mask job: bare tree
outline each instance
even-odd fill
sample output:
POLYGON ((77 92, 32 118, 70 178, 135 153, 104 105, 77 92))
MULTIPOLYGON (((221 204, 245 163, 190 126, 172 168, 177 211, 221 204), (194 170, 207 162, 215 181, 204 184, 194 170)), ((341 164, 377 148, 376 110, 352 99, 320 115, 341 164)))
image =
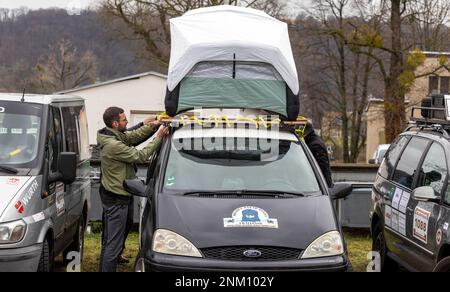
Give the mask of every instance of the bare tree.
MULTIPOLYGON (((416 76, 414 71, 424 62, 424 55, 419 51, 409 54, 414 48, 414 40, 408 40, 405 36, 404 29, 410 19, 414 18, 424 11, 417 11, 410 9, 412 5, 424 0, 382 0, 378 2, 379 8, 370 17, 374 17, 385 21, 388 28, 387 33, 383 30, 385 26, 379 26, 369 35, 360 34, 357 38, 347 39, 346 43, 351 46, 369 47, 374 49, 374 52, 382 52, 382 56, 371 53, 370 55, 377 63, 384 82, 384 110, 385 132, 385 139, 387 143, 391 142, 403 131, 406 121, 405 95, 411 87, 417 77, 421 77, 435 73, 443 68, 447 68, 447 60, 442 59, 438 67, 433 69, 429 72, 416 76), (386 65, 385 59, 390 60, 386 65)), ((346 36, 341 35, 341 37, 346 38, 346 36)), ((364 0, 368 2, 372 2, 369 0, 364 0)))
POLYGON ((47 93, 74 88, 84 84, 94 82, 96 78, 96 70, 97 65, 95 56, 91 51, 87 51, 80 55, 77 54, 77 50, 68 40, 61 40, 55 45, 49 46, 49 54, 41 57, 39 62, 36 66, 36 86, 42 91, 47 93))
MULTIPOLYGON (((332 137, 324 137, 329 133, 335 133, 329 129, 323 132, 324 138, 334 144, 342 146, 342 154, 344 162, 357 162, 359 154, 365 145, 365 127, 362 126, 363 122, 364 110, 367 105, 369 93, 369 84, 370 76, 374 74, 374 68, 375 62, 367 55, 371 53, 372 48, 351 47, 346 42, 346 37, 362 32, 367 25, 359 19, 357 24, 352 24, 351 19, 346 15, 352 10, 350 6, 352 0, 320 0, 315 2, 314 8, 311 12, 319 23, 318 27, 312 28, 316 44, 311 47, 308 53, 318 57, 316 65, 319 69, 317 83, 314 90, 318 92, 324 106, 338 114, 325 114, 326 119, 332 119, 335 127, 339 125, 340 131, 341 143, 337 143, 332 137)), ((328 125, 323 125, 322 129, 326 129, 328 125)))
POLYGON ((448 43, 449 36, 450 37, 447 25, 449 20, 450 12, 450 1, 446 0, 421 0, 419 1, 411 1, 408 6, 409 16, 408 22, 412 37, 415 41, 415 45, 416 47, 425 51, 443 51, 448 43))
POLYGON ((244 0, 240 1, 236 0, 161 0, 103 0, 102 11, 108 22, 114 21, 118 20, 126 24, 128 28, 131 32, 121 29, 117 32, 124 38, 142 42, 145 47, 144 54, 139 54, 139 57, 155 62, 162 67, 168 67, 170 52, 170 36, 169 19, 179 16, 190 10, 207 6, 224 5, 224 4, 248 7, 254 7, 265 11, 274 16, 281 17, 284 5, 276 0, 244 0))

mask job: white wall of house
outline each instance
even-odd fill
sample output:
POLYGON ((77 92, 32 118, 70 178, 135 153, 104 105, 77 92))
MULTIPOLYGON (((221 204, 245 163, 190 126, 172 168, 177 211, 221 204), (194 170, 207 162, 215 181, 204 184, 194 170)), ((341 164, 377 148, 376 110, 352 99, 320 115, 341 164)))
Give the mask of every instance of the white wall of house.
POLYGON ((142 74, 137 77, 123 78, 117 81, 112 81, 77 89, 66 91, 63 93, 67 94, 79 96, 85 99, 89 131, 89 144, 96 144, 96 139, 97 131, 105 126, 103 120, 103 113, 108 107, 117 106, 124 109, 129 121, 129 127, 141 121, 146 117, 146 113, 165 112, 164 101, 166 90, 166 80, 165 75, 148 73, 149 74, 142 74))

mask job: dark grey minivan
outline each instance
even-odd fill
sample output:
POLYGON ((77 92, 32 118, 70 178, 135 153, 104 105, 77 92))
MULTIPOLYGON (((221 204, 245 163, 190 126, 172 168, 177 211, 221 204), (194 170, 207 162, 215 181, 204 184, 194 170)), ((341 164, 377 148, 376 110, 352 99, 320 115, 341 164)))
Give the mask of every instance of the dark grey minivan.
POLYGON ((174 130, 151 160, 147 186, 135 179, 124 183, 129 192, 145 198, 141 217, 140 236, 140 252, 136 262, 135 271, 147 271, 347 271, 350 267, 343 235, 332 204, 333 198, 343 197, 351 193, 351 185, 337 184, 334 189, 329 190, 317 164, 303 141, 290 131, 282 130, 272 137, 270 131, 248 127, 241 129, 235 127, 191 129, 188 125, 174 130), (270 148, 261 141, 268 141, 270 148))

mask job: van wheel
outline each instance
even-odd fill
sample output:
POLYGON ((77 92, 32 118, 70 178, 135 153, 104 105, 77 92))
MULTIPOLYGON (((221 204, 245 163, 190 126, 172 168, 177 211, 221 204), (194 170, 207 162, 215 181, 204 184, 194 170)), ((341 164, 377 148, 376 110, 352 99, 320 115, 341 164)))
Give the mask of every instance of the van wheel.
POLYGON ((433 272, 450 272, 450 256, 443 259, 438 263, 433 272))
POLYGON ((48 237, 44 239, 43 245, 38 267, 38 272, 52 272, 54 264, 52 251, 51 251, 48 237))
POLYGON ((395 271, 398 269, 398 265, 391 259, 387 256, 388 251, 385 240, 384 234, 381 227, 381 226, 380 222, 374 229, 374 233, 372 237, 372 251, 377 252, 380 254, 380 268, 381 272, 390 272, 395 271))
POLYGON ((78 223, 77 227, 77 231, 70 246, 66 248, 63 252, 63 259, 64 265, 66 265, 73 261, 73 257, 70 257, 69 253, 74 252, 75 252, 79 254, 80 264, 81 264, 83 260, 84 250, 84 239, 85 227, 84 218, 85 217, 81 216, 78 223), (67 258, 69 255, 69 259, 67 258))

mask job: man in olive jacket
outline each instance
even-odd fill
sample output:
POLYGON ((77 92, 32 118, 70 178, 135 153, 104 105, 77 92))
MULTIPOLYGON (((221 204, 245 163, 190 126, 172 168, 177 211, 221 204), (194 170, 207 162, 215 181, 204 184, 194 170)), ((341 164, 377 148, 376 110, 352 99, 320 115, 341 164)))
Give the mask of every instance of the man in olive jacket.
POLYGON ((168 129, 164 127, 160 128, 155 139, 140 151, 132 146, 147 140, 150 136, 160 124, 157 121, 148 123, 137 129, 132 131, 127 131, 127 126, 128 122, 123 109, 116 107, 111 107, 106 110, 103 116, 106 128, 100 130, 97 135, 97 142, 100 150, 101 170, 101 179, 100 194, 102 202, 105 222, 99 270, 102 272, 115 272, 117 267, 118 258, 122 250, 126 229, 129 203, 130 205, 131 195, 124 190, 123 185, 124 180, 128 179, 132 179, 136 177, 135 164, 145 162, 159 146, 162 140, 168 133, 168 129))

